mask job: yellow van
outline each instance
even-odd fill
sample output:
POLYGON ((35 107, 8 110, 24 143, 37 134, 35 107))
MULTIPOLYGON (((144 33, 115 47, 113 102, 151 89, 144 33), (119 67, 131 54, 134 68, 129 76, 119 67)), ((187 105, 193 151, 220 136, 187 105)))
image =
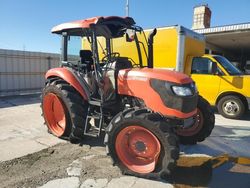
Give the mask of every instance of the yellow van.
MULTIPOLYGON (((224 57, 217 55, 209 55, 211 54, 204 55, 205 49, 205 41, 204 36, 182 26, 173 26, 167 27, 157 28, 157 33, 154 39, 154 67, 165 68, 182 72, 190 76, 196 82, 200 95, 204 97, 211 105, 217 106, 219 113, 225 117, 235 119, 239 118, 250 108, 250 75, 245 75, 224 57)), ((132 53, 136 50, 129 50, 137 47, 131 45, 129 49, 123 47, 123 43, 127 39, 123 38, 124 39, 117 39, 113 40, 113 45, 116 52, 123 56, 129 57, 136 62, 137 62, 138 55, 132 53)), ((147 49, 146 37, 152 30, 146 30, 145 34, 143 33, 137 37, 141 41, 142 49, 147 49)), ((104 43, 100 38, 98 46, 104 50, 106 49, 102 45, 104 43)), ((147 52, 140 58, 147 58, 146 56, 147 52)), ((83 39, 83 45, 87 43, 85 38, 85 42, 83 39)))
POLYGON ((189 71, 185 71, 195 80, 199 91, 201 95, 209 101, 211 105, 217 106, 219 113, 228 118, 232 118, 236 119, 241 117, 248 109, 250 105, 250 75, 245 75, 226 59, 225 57, 217 55, 204 55, 200 57, 192 57, 188 59, 186 67, 188 67, 189 71))

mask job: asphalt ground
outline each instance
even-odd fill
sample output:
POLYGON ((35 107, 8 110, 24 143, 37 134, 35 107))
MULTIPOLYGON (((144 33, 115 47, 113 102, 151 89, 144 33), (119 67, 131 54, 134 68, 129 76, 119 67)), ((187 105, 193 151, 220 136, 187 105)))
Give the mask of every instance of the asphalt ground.
POLYGON ((242 120, 232 120, 223 118, 220 114, 216 114, 216 125, 210 137, 203 142, 193 146, 181 146, 181 157, 178 163, 177 169, 174 173, 172 178, 164 181, 155 181, 121 175, 119 169, 112 166, 108 156, 105 155, 105 148, 103 147, 102 140, 90 140, 80 145, 72 145, 47 133, 47 129, 43 124, 43 118, 41 117, 40 100, 38 95, 31 95, 27 96, 21 96, 0 98, 0 180, 7 182, 2 187, 35 187, 39 186, 46 187, 154 187, 191 187, 195 186, 204 187, 250 187, 250 167, 248 163, 250 156, 250 116, 249 112, 242 120), (238 164, 243 161, 247 164, 238 164), (67 155, 73 157, 65 157, 67 155))

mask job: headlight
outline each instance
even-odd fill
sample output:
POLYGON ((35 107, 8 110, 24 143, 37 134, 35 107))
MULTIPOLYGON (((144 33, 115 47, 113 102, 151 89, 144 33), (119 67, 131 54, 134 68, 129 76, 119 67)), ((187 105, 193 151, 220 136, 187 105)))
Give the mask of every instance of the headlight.
POLYGON ((192 96, 193 94, 190 88, 181 86, 172 86, 172 89, 175 94, 179 96, 192 96))

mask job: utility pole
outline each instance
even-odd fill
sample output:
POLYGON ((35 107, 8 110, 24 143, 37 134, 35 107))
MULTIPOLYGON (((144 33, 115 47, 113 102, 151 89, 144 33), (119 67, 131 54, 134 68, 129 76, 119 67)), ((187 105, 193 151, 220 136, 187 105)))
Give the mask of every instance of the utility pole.
POLYGON ((129 0, 126 0, 126 9, 125 7, 126 11, 126 15, 128 18, 129 14, 129 0))

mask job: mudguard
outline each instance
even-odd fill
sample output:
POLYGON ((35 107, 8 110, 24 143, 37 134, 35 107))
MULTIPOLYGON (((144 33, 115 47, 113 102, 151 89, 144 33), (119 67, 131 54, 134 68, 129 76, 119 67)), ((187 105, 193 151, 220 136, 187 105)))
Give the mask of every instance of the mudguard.
POLYGON ((88 100, 88 97, 84 88, 80 83, 77 78, 75 74, 68 69, 66 68, 52 68, 54 69, 50 69, 45 75, 46 80, 47 79, 53 77, 58 77, 64 80, 70 84, 74 89, 76 89, 85 100, 88 100))

